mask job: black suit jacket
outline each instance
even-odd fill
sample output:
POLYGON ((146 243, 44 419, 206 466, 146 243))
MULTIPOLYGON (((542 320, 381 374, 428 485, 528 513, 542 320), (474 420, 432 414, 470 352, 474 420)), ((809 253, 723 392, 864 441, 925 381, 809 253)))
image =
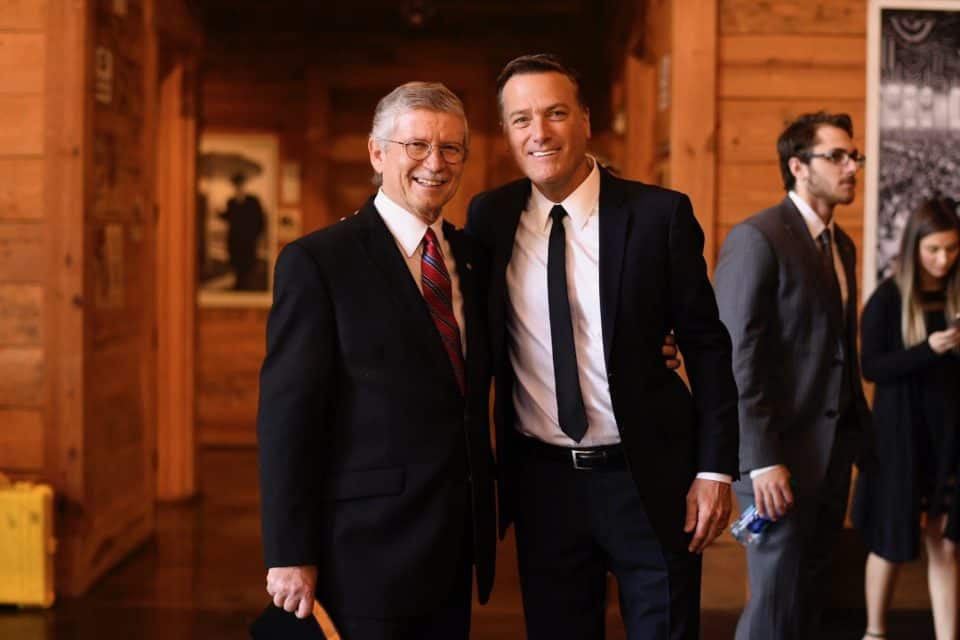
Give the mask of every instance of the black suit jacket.
POLYGON ((860 456, 870 458, 870 416, 862 388, 857 351, 857 294, 855 245, 848 235, 835 224, 835 247, 842 263, 848 290, 848 302, 842 315, 832 302, 830 278, 835 277, 824 268, 820 251, 799 211, 788 196, 780 203, 749 218, 730 231, 721 250, 714 279, 722 318, 734 341, 734 373, 739 387, 740 457, 742 472, 782 463, 788 466, 799 492, 816 492, 825 477, 837 427, 839 402, 845 362, 852 387, 855 418, 864 435, 860 456))
MULTIPOLYGON (((683 533, 686 494, 698 471, 737 474, 736 390, 731 371, 730 338, 720 321, 702 254, 704 239, 688 198, 678 192, 615 178, 601 169, 599 220, 600 247, 599 284, 604 354, 614 412, 633 476, 660 543, 675 550, 686 549, 690 536, 683 533), (661 351, 663 337, 674 328, 693 391, 692 397, 680 377, 665 368, 661 351)), ((512 254, 517 224, 530 196, 531 183, 525 179, 476 196, 469 206, 467 230, 491 251, 490 323, 496 394, 495 411, 498 459, 503 469, 500 478, 501 536, 512 518, 510 483, 523 481, 509 471, 516 457, 516 432, 512 402, 513 373, 508 354, 506 270, 512 254)))
POLYGON ((485 603, 492 583, 496 531, 488 418, 489 369, 484 312, 483 256, 472 241, 446 224, 444 230, 457 264, 466 326, 466 397, 461 395, 450 363, 423 298, 393 238, 370 199, 355 216, 285 246, 277 262, 273 304, 267 327, 267 353, 261 372, 258 422, 264 551, 267 566, 318 565, 317 599, 333 614, 386 617, 422 615, 447 598, 466 536, 472 539, 479 597, 485 603))

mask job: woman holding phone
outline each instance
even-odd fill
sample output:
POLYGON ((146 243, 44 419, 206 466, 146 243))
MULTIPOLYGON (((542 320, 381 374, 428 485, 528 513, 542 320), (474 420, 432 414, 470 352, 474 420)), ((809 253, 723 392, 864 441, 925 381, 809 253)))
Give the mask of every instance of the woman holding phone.
POLYGON ((943 197, 926 201, 910 218, 903 233, 897 271, 893 277, 880 284, 867 303, 862 316, 862 370, 866 379, 876 383, 873 413, 878 465, 858 477, 853 510, 854 522, 870 548, 865 571, 865 585, 868 618, 864 639, 885 638, 885 623, 900 564, 917 559, 921 540, 927 552, 929 586, 937 640, 957 640, 957 565, 956 544, 960 536, 960 497, 957 493, 957 477, 960 466, 960 332, 956 321, 960 312, 960 270, 957 266, 960 238, 957 203, 943 197))

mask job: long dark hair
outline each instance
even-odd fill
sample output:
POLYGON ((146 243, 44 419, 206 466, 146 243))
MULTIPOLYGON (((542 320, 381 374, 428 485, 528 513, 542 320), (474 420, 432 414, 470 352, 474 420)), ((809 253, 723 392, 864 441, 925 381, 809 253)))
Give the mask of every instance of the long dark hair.
MULTIPOLYGON (((960 222, 957 202, 947 198, 934 198, 924 202, 910 217, 903 232, 897 269, 894 278, 900 291, 902 303, 901 322, 903 340, 906 348, 926 341, 927 333, 919 297, 921 270, 919 248, 921 240, 932 233, 954 230, 960 240, 960 222)), ((955 262, 945 279, 946 289, 946 302, 945 313, 949 324, 960 310, 960 270, 955 262)))

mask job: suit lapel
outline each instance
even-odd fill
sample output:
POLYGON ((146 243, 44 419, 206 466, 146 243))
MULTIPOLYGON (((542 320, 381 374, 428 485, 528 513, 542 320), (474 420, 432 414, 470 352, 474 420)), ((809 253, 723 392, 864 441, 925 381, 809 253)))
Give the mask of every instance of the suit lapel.
POLYGON ((505 354, 506 336, 506 306, 508 302, 507 271, 514 247, 515 237, 521 214, 529 199, 531 187, 529 180, 523 180, 516 183, 514 188, 506 192, 500 205, 502 210, 495 225, 496 236, 491 266, 490 317, 493 333, 493 348, 495 354, 505 354))
POLYGON ((848 297, 846 308, 847 317, 851 316, 856 317, 856 302, 857 294, 856 271, 854 248, 853 242, 839 226, 835 224, 835 246, 840 257, 843 268, 846 281, 848 297))
MULTIPOLYGON (((453 225, 445 221, 443 225, 445 239, 449 243, 455 263, 463 305, 463 319, 464 325, 461 329, 465 344, 469 345, 472 338, 471 327, 474 323, 469 320, 476 317, 476 304, 475 285, 473 273, 473 266, 470 254, 465 245, 462 231, 456 230, 453 225)), ((471 349, 468 348, 468 356, 471 349)))
MULTIPOLYGON (((811 283, 828 314, 829 320, 832 328, 838 335, 842 330, 842 320, 843 314, 842 301, 839 305, 836 300, 837 286, 833 274, 827 271, 823 262, 820 250, 812 236, 802 215, 788 196, 783 202, 781 206, 784 224, 796 241, 792 246, 796 247, 806 266, 805 272, 812 275, 811 283)), ((834 246, 839 246, 835 241, 834 246)))
POLYGON ((599 210, 599 275, 601 318, 604 351, 606 362, 610 362, 612 342, 617 314, 624 253, 630 217, 628 212, 622 205, 624 194, 619 181, 601 168, 601 180, 599 210))
POLYGON ((399 313, 390 320, 406 323, 408 330, 397 334, 411 335, 422 344, 424 352, 434 365, 450 372, 451 384, 456 384, 452 368, 421 292, 411 276, 410 271, 392 235, 370 199, 357 214, 362 222, 359 241, 368 257, 384 278, 386 295, 390 297, 399 309, 399 313))

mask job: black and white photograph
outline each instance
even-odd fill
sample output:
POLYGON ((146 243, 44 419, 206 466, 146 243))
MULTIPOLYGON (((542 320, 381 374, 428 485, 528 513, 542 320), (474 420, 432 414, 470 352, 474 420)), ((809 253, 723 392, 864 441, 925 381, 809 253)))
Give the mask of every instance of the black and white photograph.
POLYGON ((876 284, 895 271, 900 236, 909 214, 924 201, 936 195, 960 198, 960 1, 921 2, 874 0, 870 6, 868 65, 868 156, 864 254, 864 292, 868 295, 876 284))
POLYGON ((278 172, 276 136, 268 134, 215 132, 204 134, 201 139, 198 172, 197 228, 198 302, 203 306, 270 306, 272 265, 275 258, 278 172))

